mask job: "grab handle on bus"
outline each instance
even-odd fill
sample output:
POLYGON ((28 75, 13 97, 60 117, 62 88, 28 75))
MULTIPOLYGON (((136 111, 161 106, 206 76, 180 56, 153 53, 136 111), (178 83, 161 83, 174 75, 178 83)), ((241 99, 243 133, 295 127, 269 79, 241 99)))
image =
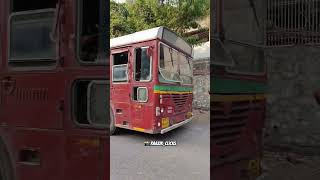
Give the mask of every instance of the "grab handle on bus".
POLYGON ((14 80, 9 76, 5 77, 1 80, 1 85, 4 89, 6 92, 6 93, 11 94, 14 90, 16 86, 16 81, 14 80))

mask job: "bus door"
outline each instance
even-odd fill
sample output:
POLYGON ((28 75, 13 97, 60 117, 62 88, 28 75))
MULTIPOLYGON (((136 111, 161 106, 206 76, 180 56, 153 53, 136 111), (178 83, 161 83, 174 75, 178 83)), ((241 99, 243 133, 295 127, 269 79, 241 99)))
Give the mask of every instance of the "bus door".
POLYGON ((152 114, 147 113, 147 109, 152 109, 151 97, 152 89, 152 62, 151 49, 147 46, 143 47, 138 47, 133 49, 133 57, 132 76, 133 80, 132 81, 131 92, 132 90, 131 97, 132 124, 135 130, 142 130, 142 131, 146 128, 150 129, 152 126, 151 122, 152 118, 152 114), (143 121, 143 119, 151 120, 149 121, 143 121))
MULTIPOLYGON (((63 26, 66 30, 65 36, 68 36, 76 31, 76 39, 75 43, 76 51, 67 52, 71 57, 65 60, 76 64, 65 68, 64 72, 67 86, 66 91, 66 110, 70 109, 72 114, 68 114, 70 111, 66 111, 65 122, 65 153, 65 179, 89 180, 99 180, 106 179, 106 173, 109 168, 106 160, 109 153, 107 148, 109 143, 107 129, 109 114, 108 107, 109 101, 108 96, 109 84, 107 71, 108 65, 107 47, 106 32, 106 17, 107 13, 106 2, 102 0, 96 1, 77 0, 79 1, 68 1, 65 5, 65 12, 77 12, 77 19, 66 14, 66 20, 65 24, 76 24, 77 28, 72 31, 67 26, 63 26)), ((69 41, 62 43, 64 49, 68 49, 69 41)))
POLYGON ((63 112, 59 108, 60 102, 64 97, 65 84, 62 77, 57 72, 58 66, 56 54, 57 51, 56 44, 51 38, 50 34, 55 24, 55 15, 56 11, 53 6, 48 9, 40 9, 34 10, 24 9, 20 10, 18 7, 24 7, 18 1, 14 1, 11 12, 8 25, 9 34, 7 43, 9 44, 7 61, 5 64, 5 69, 6 73, 1 80, 2 90, 3 88, 2 96, 4 104, 1 109, 3 113, 5 121, 10 122, 13 130, 11 139, 13 143, 11 148, 14 150, 17 175, 17 179, 62 179, 63 175, 63 169, 61 165, 63 162, 63 145, 64 141, 63 134, 63 112))
POLYGON ((112 105, 111 110, 114 116, 116 125, 121 125, 124 127, 130 127, 130 101, 131 93, 130 82, 131 80, 129 75, 131 70, 130 62, 129 59, 131 59, 131 54, 129 48, 123 48, 112 51, 111 56, 111 75, 112 83, 110 88, 111 90, 111 97, 112 105))

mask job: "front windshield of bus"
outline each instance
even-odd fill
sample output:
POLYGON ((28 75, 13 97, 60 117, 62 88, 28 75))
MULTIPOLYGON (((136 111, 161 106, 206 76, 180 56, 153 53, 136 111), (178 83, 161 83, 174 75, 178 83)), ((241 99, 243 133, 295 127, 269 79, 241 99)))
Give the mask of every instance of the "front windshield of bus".
POLYGON ((254 47, 230 43, 226 43, 226 47, 227 47, 234 61, 234 65, 226 69, 230 72, 253 75, 260 75, 265 73, 266 68, 266 64, 263 49, 256 47, 254 47))
POLYGON ((191 59, 182 53, 162 43, 160 44, 159 67, 159 78, 160 82, 179 82, 183 84, 192 84, 192 70, 191 59))

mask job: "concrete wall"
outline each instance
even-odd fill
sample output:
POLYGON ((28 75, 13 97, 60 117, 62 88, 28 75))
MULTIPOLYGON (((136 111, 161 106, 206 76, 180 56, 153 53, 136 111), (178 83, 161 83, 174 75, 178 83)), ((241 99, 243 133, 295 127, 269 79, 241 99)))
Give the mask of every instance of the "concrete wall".
POLYGON ((199 60, 194 62, 194 92, 193 90, 194 96, 193 106, 195 109, 208 110, 209 110, 210 106, 210 96, 208 92, 209 92, 210 86, 210 67, 209 60, 199 60))
POLYGON ((266 57, 268 64, 268 74, 269 78, 268 83, 268 95, 266 130, 266 136, 265 141, 267 145, 273 145, 278 147, 282 146, 288 148, 301 151, 313 151, 320 152, 320 107, 316 102, 313 96, 313 92, 317 89, 320 89, 320 48, 306 47, 296 47, 292 48, 279 48, 266 51, 266 57))

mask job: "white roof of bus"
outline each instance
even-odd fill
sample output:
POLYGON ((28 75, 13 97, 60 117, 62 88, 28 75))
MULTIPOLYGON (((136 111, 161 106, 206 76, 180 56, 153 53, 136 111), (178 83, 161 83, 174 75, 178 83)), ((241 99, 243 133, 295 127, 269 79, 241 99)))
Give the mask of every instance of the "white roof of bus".
POLYGON ((142 31, 136 32, 132 34, 127 35, 111 39, 110 42, 110 46, 111 48, 125 45, 150 40, 158 38, 161 39, 162 37, 163 27, 158 27, 154 28, 142 31))
POLYGON ((154 28, 142 31, 136 32, 132 34, 127 35, 111 39, 110 42, 110 48, 113 48, 127 45, 141 42, 150 40, 159 39, 170 43, 175 46, 180 48, 182 50, 190 55, 192 55, 192 47, 180 37, 175 33, 164 27, 158 27, 154 28))

